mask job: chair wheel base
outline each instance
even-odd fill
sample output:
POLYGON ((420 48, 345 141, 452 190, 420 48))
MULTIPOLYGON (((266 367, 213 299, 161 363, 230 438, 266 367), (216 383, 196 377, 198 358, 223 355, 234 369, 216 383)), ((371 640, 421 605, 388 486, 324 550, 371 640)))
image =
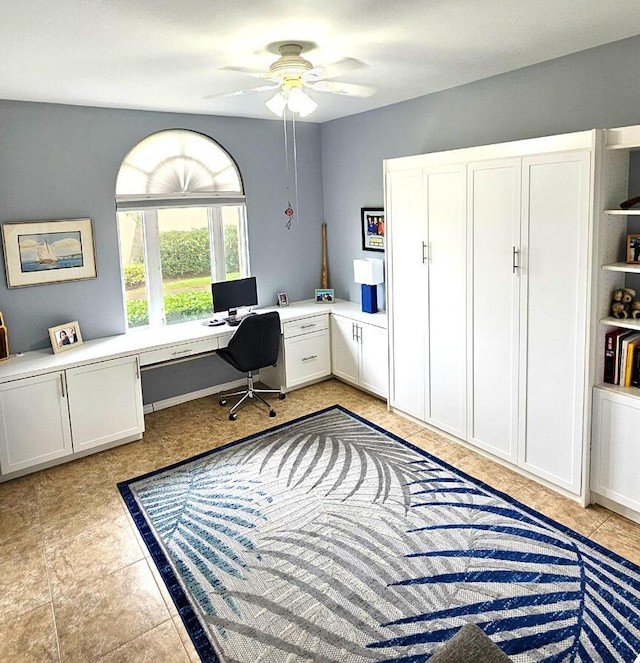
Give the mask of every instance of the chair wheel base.
POLYGON ((227 404, 227 400, 224 398, 220 398, 219 403, 220 406, 225 406, 227 404))
POLYGON ((272 410, 269 411, 269 416, 271 417, 275 417, 276 415, 276 411, 272 409, 272 410))
POLYGON ((284 393, 280 393, 278 396, 278 399, 281 400, 285 400, 287 397, 288 396, 284 393))
POLYGON ((237 419, 237 415, 235 413, 231 413, 229 416, 229 420, 231 421, 235 421, 237 419))

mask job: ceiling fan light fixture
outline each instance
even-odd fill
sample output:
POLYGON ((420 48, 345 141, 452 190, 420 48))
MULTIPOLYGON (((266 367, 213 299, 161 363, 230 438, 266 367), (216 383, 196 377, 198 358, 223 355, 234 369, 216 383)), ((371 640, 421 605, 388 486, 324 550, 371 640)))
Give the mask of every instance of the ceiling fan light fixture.
POLYGON ((292 88, 289 93, 287 103, 288 108, 293 112, 297 112, 300 117, 305 117, 312 113, 317 107, 317 103, 299 88, 292 88))
POLYGON ((279 91, 271 98, 265 102, 266 107, 272 112, 279 117, 282 117, 286 106, 287 106, 287 100, 281 91, 279 91))

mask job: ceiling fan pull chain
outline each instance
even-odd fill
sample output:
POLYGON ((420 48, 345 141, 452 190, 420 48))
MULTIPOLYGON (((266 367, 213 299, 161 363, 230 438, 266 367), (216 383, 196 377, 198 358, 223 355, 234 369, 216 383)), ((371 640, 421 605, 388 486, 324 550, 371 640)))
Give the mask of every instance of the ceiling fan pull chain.
POLYGON ((284 213, 287 217, 287 221, 285 227, 289 230, 291 227, 292 220, 294 213, 290 200, 290 189, 289 185, 290 177, 289 161, 288 146, 286 119, 286 108, 283 113, 284 144, 285 152, 286 187, 288 202, 288 206, 284 213))
POLYGON ((293 111, 292 114, 293 143, 294 174, 295 197, 296 205, 296 209, 299 213, 298 185, 298 173, 297 154, 296 127, 295 114, 293 111))

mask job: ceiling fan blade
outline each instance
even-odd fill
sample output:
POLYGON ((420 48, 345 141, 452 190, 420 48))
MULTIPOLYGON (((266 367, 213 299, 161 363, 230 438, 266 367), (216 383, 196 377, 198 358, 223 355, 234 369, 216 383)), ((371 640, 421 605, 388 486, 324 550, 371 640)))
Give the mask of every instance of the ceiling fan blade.
POLYGON ((377 91, 377 87, 356 84, 336 82, 322 80, 308 84, 306 86, 316 91, 344 95, 362 97, 367 97, 371 96, 377 91))
POLYGON ((253 88, 249 88, 228 93, 220 94, 208 95, 202 98, 207 99, 218 99, 244 95, 246 94, 265 91, 272 90, 279 88, 281 86, 278 84, 273 84, 269 85, 264 85, 253 88))
POLYGON ((323 75, 318 78, 331 79, 352 71, 367 66, 362 61, 352 58, 343 58, 335 62, 322 67, 318 67, 318 69, 324 69, 323 75))
POLYGON ((256 78, 265 79, 269 79, 271 78, 268 72, 256 70, 244 67, 229 66, 219 67, 219 70, 224 71, 229 71, 242 73, 256 78))

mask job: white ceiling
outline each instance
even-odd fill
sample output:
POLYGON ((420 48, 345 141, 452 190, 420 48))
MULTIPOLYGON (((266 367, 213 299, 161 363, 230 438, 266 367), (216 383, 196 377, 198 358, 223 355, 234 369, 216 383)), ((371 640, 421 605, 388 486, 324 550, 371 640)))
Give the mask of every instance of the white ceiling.
POLYGON ((278 56, 274 43, 307 41, 317 46, 302 54, 315 65, 326 65, 342 58, 354 58, 363 65, 337 78, 341 81, 377 86, 377 92, 369 98, 355 98, 310 91, 320 107, 307 119, 322 122, 452 87, 628 37, 640 33, 640 2, 634 0, 316 0, 25 0, 0 0, 2 27, 0 42, 0 98, 83 105, 253 117, 273 118, 263 103, 274 93, 265 92, 213 99, 204 98, 262 84, 247 74, 220 69, 231 65, 266 71, 278 56))

